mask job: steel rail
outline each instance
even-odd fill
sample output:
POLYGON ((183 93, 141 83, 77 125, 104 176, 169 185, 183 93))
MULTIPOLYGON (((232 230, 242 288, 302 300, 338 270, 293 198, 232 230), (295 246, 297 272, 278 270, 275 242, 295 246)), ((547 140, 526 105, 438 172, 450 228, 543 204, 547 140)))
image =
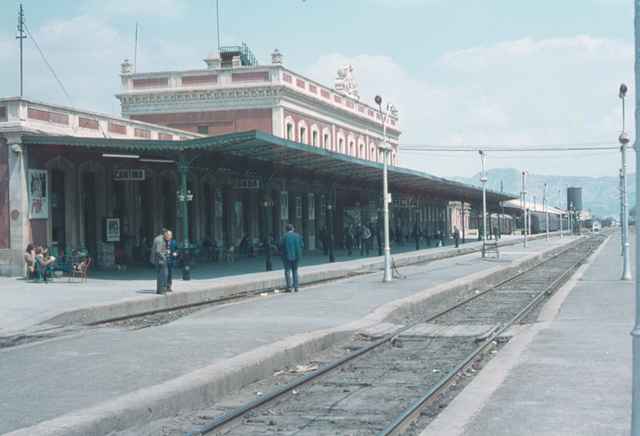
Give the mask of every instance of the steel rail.
POLYGON ((591 246, 589 251, 577 261, 572 264, 558 277, 542 291, 541 291, 518 312, 515 316, 486 338, 483 343, 466 356, 464 360, 453 369, 425 394, 411 405, 390 424, 377 435, 380 436, 391 436, 399 434, 403 431, 418 417, 421 410, 425 405, 429 403, 440 393, 463 371, 482 353, 493 344, 494 341, 513 325, 528 314, 546 296, 550 294, 563 283, 565 279, 573 273, 577 267, 585 261, 596 250, 591 246))
POLYGON ((549 257, 492 285, 486 289, 463 300, 429 317, 410 324, 378 340, 367 346, 353 352, 325 366, 263 396, 247 403, 229 412, 215 418, 209 423, 196 430, 186 433, 185 436, 202 436, 217 430, 249 412, 263 405, 268 403, 300 386, 305 384, 343 365, 348 362, 381 346, 393 340, 403 333, 418 324, 433 321, 465 305, 507 283, 517 279, 526 273, 554 259, 579 245, 587 241, 579 241, 573 243, 549 257))

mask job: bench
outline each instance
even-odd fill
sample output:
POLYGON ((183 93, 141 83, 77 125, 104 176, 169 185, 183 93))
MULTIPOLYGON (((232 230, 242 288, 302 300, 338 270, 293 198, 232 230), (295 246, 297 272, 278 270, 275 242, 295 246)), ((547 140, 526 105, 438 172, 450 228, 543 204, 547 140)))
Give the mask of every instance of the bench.
POLYGON ((499 245, 497 241, 493 240, 486 240, 488 241, 484 241, 482 248, 482 255, 484 258, 489 257, 489 254, 492 253, 496 259, 500 259, 499 245))

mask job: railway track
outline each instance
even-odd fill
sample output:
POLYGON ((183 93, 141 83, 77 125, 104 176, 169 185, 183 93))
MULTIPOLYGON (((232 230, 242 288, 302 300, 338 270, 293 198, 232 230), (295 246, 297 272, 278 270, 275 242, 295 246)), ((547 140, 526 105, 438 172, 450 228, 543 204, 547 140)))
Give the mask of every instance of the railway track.
POLYGON ((198 436, 207 434, 228 435, 376 435, 385 436, 403 434, 426 407, 434 407, 442 394, 450 387, 477 370, 479 364, 508 332, 513 325, 522 321, 545 297, 563 284, 575 270, 606 238, 595 236, 584 240, 535 266, 471 296, 428 318, 403 325, 389 325, 387 334, 372 338, 372 342, 335 361, 324 365, 314 371, 226 413, 194 429, 188 436, 198 436))

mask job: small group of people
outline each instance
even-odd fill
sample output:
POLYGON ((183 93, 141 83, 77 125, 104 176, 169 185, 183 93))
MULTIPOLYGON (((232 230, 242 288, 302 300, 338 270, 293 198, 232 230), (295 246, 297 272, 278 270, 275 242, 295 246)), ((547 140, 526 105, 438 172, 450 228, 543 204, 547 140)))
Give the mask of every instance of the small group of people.
POLYGON ((346 228, 344 234, 345 241, 344 241, 348 256, 351 256, 354 249, 360 249, 360 256, 368 256, 372 248, 374 236, 372 230, 376 224, 372 223, 369 225, 365 224, 361 224, 354 226, 353 224, 349 224, 346 228))
POLYGON ((177 260, 178 253, 177 250, 177 242, 173 239, 173 235, 171 230, 163 228, 160 234, 155 237, 152 244, 150 255, 150 262, 156 267, 157 277, 156 294, 162 294, 172 291, 172 272, 177 260))
POLYGON ((56 260, 56 256, 51 256, 47 247, 45 246, 36 246, 32 243, 29 243, 26 248, 24 255, 24 259, 27 272, 27 279, 42 279, 45 283, 50 279, 53 273, 53 266, 56 260))

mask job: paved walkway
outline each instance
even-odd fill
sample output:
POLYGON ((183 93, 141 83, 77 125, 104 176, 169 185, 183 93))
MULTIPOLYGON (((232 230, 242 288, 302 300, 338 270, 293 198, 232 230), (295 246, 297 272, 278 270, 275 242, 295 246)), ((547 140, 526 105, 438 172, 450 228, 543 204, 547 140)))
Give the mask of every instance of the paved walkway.
POLYGON ((620 242, 619 234, 611 238, 574 286, 562 304, 563 295, 558 295, 555 310, 552 302, 541 315, 540 322, 528 331, 514 338, 478 376, 421 435, 424 436, 502 436, 525 435, 554 436, 603 436, 628 435, 630 427, 631 377, 631 335, 634 312, 634 286, 632 282, 620 282, 621 271, 620 242))
MULTIPOLYGON (((148 387, 299 333, 334 327, 362 318, 380 305, 411 295, 416 292, 495 266, 495 261, 484 261, 476 253, 401 269, 406 278, 382 286, 380 273, 360 276, 335 282, 320 284, 304 289, 299 293, 254 298, 243 302, 206 309, 167 325, 134 331, 104 328, 87 331, 81 335, 0 351, 0 378, 3 382, 0 391, 0 433, 27 426, 79 409, 86 408, 144 387, 148 387)), ((501 262, 506 265, 514 261, 560 244, 560 238, 554 238, 549 242, 541 240, 531 242, 526 250, 519 245, 503 248, 501 262)))
MULTIPOLYGON (((155 294, 155 277, 153 269, 139 267, 124 271, 92 271, 87 283, 68 283, 67 278, 57 279, 50 283, 33 283, 20 278, 12 278, 0 277, 0 336, 28 328, 51 318, 63 312, 101 304, 114 303, 140 297, 159 298, 155 294)), ((262 277, 268 277, 264 271, 264 257, 259 258, 242 258, 232 264, 223 263, 199 264, 194 267, 192 281, 181 281, 181 270, 174 270, 174 290, 177 293, 209 288, 223 277, 228 280, 250 274, 258 280, 262 277)), ((302 267, 325 264, 328 268, 346 261, 362 262, 367 260, 355 255, 350 257, 341 251, 337 251, 337 264, 326 264, 327 258, 318 254, 303 256, 302 267)), ((411 252, 412 245, 396 246, 395 253, 411 252)), ((278 257, 273 257, 273 266, 276 271, 282 269, 282 263, 278 257)), ((430 252, 451 250, 451 246, 426 250, 430 252)), ((469 242, 465 247, 479 246, 478 242, 469 242)), ((519 238, 515 236, 504 237, 505 241, 519 238)))

